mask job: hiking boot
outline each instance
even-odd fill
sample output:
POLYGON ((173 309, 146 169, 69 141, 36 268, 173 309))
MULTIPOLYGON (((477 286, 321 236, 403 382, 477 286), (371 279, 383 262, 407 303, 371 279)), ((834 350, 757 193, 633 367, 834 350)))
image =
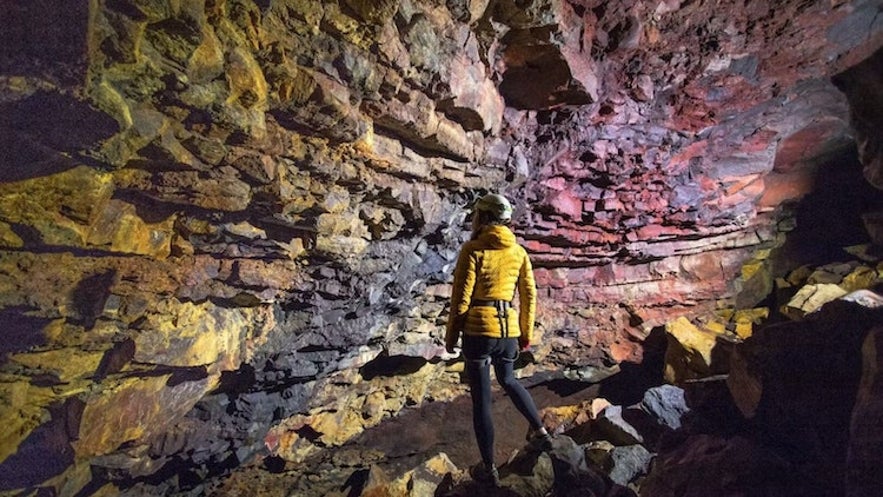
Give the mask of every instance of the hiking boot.
POLYGON ((498 471, 495 465, 491 464, 490 467, 483 463, 480 463, 470 468, 470 475, 475 482, 496 488, 500 488, 500 480, 498 471))
POLYGON ((530 427, 525 438, 529 446, 536 447, 542 450, 547 450, 551 449, 552 440, 552 436, 544 429, 535 430, 530 427))

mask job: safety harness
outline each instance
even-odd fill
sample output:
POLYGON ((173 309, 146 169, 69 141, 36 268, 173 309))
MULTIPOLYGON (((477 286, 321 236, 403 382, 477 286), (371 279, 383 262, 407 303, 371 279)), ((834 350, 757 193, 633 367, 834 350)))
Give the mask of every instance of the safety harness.
POLYGON ((511 301, 501 300, 493 300, 471 299, 471 307, 492 307, 496 309, 502 335, 502 338, 509 338, 509 327, 508 312, 512 307, 511 301))

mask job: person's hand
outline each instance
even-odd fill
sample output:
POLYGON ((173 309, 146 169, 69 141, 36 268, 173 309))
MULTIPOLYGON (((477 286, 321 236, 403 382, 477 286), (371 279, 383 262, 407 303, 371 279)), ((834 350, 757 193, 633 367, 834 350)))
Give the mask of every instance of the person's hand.
POLYGON ((519 347, 521 351, 525 351, 529 349, 530 347, 530 342, 528 338, 523 336, 519 336, 521 337, 518 337, 518 341, 519 347))

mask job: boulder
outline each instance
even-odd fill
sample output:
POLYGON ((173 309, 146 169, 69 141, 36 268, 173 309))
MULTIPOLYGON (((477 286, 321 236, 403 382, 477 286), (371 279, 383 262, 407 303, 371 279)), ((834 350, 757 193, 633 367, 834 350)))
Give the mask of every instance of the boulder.
POLYGON ((640 404, 641 409, 647 412, 656 419, 659 424, 666 426, 672 429, 677 429, 681 427, 681 418, 690 411, 685 399, 685 394, 684 390, 676 386, 670 385, 663 385, 649 389, 645 394, 640 404))
POLYGON ((621 488, 622 493, 618 493, 617 485, 598 469, 590 465, 586 457, 585 449, 568 436, 560 435, 554 438, 548 452, 540 452, 529 448, 509 463, 501 467, 501 481, 514 495, 526 497, 533 496, 554 495, 564 497, 613 495, 634 495, 621 488))
POLYGON ((441 453, 429 459, 419 466, 406 472, 397 478, 393 479, 388 478, 378 466, 371 466, 367 482, 359 495, 363 497, 419 497, 436 494, 440 487, 447 483, 452 481, 452 475, 460 473, 458 468, 453 464, 445 453, 441 453))
POLYGON ((862 369, 861 345, 871 328, 883 320, 880 309, 870 309, 848 301, 834 301, 803 321, 774 324, 758 330, 734 351, 731 370, 727 383, 737 406, 743 415, 753 421, 773 443, 783 444, 789 457, 796 458, 821 492, 833 492, 842 486, 846 464, 849 418, 856 400, 862 369))
POLYGON ((639 445, 615 447, 610 453, 610 467, 608 473, 611 480, 620 485, 625 486, 634 481, 639 477, 647 473, 653 456, 644 446, 639 445))
POLYGON ((626 415, 632 411, 624 410, 622 406, 612 405, 604 409, 598 416, 594 425, 602 432, 602 437, 617 445, 631 445, 643 443, 644 439, 643 435, 639 433, 638 429, 626 420, 626 415))
POLYGON ((883 409, 883 349, 883 327, 878 326, 869 332, 862 347, 863 371, 855 404, 851 416, 846 467, 845 497, 854 497, 874 495, 883 495, 883 474, 880 470, 883 465, 883 409))
POLYGON ((681 317, 665 325, 668 339, 668 346, 665 353, 665 380, 671 383, 679 383, 684 381, 726 373, 729 367, 729 357, 735 338, 720 327, 706 326, 700 327, 692 323, 685 317, 681 317))
POLYGON ((815 495, 833 495, 807 492, 807 485, 797 485, 800 478, 790 464, 762 445, 748 438, 738 436, 730 438, 706 434, 698 434, 688 438, 674 450, 659 454, 654 461, 651 471, 641 484, 641 495, 657 497, 752 495, 770 488, 774 495, 793 497, 815 495))

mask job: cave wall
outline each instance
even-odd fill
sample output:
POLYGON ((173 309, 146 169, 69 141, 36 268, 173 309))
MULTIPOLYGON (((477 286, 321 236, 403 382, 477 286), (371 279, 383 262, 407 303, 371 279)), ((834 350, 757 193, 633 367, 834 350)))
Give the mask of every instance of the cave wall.
MULTIPOLYGON (((534 260, 540 293, 538 362, 524 371, 583 368, 641 358, 641 342, 654 327, 731 305, 745 287, 743 262, 782 242, 782 205, 807 193, 819 159, 852 143, 852 127, 866 90, 860 77, 831 82, 830 77, 881 55, 880 15, 875 1, 747 3, 723 9, 713 1, 482 1, 116 0, 5 2, 0 61, 0 313, 2 324, 0 491, 43 485, 69 495, 110 481, 164 479, 186 467, 193 478, 240 463, 266 448, 294 460, 342 441, 408 405, 454 397, 464 391, 440 344, 452 267, 467 228, 465 207, 483 191, 502 191, 516 203, 515 228, 534 260)), ((863 146, 862 159, 869 171, 879 170, 879 147, 863 146)), ((865 116, 862 143, 880 144, 865 116)))

